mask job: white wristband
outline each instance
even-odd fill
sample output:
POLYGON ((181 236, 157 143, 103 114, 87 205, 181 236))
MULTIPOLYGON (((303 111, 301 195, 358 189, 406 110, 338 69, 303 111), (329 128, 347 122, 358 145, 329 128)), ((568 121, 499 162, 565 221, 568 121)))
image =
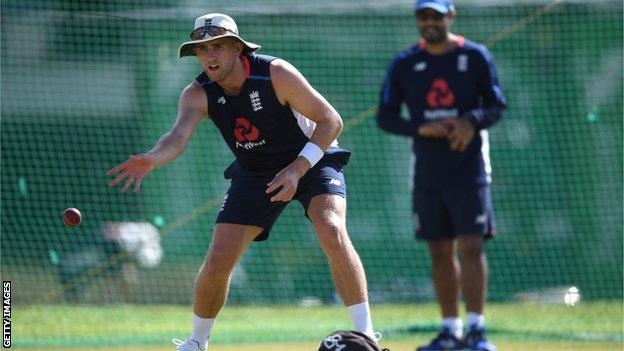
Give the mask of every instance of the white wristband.
POLYGON ((298 156, 301 156, 305 158, 310 162, 312 168, 323 156, 325 152, 319 147, 315 144, 311 142, 308 142, 301 151, 298 156))

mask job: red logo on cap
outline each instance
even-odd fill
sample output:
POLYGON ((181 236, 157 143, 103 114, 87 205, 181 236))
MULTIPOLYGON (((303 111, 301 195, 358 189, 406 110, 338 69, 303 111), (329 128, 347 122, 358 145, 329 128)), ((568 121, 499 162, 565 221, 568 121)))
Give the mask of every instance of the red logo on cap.
POLYGON ((259 130, 247 119, 242 117, 238 117, 235 121, 236 125, 234 131, 234 135, 238 142, 243 142, 254 141, 259 138, 259 130))
POLYGON ((427 93, 426 98, 428 105, 432 108, 445 107, 449 107, 453 105, 455 101, 455 97, 453 92, 450 89, 447 83, 444 79, 435 79, 433 82, 429 92, 427 93))

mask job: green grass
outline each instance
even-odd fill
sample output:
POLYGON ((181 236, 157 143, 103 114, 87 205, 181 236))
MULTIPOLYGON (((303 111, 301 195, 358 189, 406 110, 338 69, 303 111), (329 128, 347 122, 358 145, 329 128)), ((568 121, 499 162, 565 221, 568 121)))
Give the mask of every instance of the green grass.
MULTIPOLYGON (((34 305, 30 306, 13 306, 13 344, 19 349, 47 349, 75 346, 82 350, 164 350, 173 349, 168 344, 171 337, 186 338, 190 331, 191 308, 186 306, 145 306, 139 305, 91 306, 60 306, 34 305)), ((595 349, 622 350, 623 318, 621 302, 585 302, 576 306, 523 304, 519 303, 489 304, 486 315, 492 339, 507 350, 523 349, 566 350, 570 349, 587 350, 595 349)), ((311 350, 324 336, 335 329, 350 329, 350 320, 344 308, 337 306, 326 306, 311 308, 287 306, 226 306, 219 317, 213 333, 212 342, 217 350, 252 350, 311 350), (298 343, 289 346, 284 343, 298 343)), ((429 339, 437 327, 438 311, 436 304, 411 304, 407 305, 373 305, 372 312, 376 328, 385 334, 384 343, 393 350, 413 350, 414 346, 429 339)))
MULTIPOLYGON (((499 350, 510 351, 576 351, 622 351, 622 344, 613 342, 564 342, 542 341, 496 341, 499 350)), ((255 344, 247 345, 243 344, 231 345, 218 344, 210 346, 210 351, 313 351, 318 349, 319 342, 296 343, 264 344, 255 344)), ((79 350, 84 351, 173 351, 174 345, 164 346, 107 347, 80 347, 79 350)), ((392 351, 414 351, 416 345, 422 344, 428 341, 427 338, 421 337, 410 340, 396 341, 390 341, 382 340, 381 345, 383 347, 388 348, 392 351)), ((65 347, 63 348, 53 348, 27 349, 30 351, 52 351, 69 350, 65 347)))

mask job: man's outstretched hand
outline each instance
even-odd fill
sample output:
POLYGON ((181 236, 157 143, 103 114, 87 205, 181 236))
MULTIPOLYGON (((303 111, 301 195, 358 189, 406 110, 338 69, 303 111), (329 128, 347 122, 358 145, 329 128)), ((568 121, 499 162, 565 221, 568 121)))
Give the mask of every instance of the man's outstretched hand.
POLYGON ((143 178, 149 174, 155 167, 154 160, 147 154, 140 154, 138 155, 130 155, 129 159, 113 168, 108 171, 107 174, 112 176, 120 172, 109 184, 110 187, 114 187, 128 177, 125 184, 120 190, 125 193, 134 182, 134 192, 136 192, 140 189, 143 178))

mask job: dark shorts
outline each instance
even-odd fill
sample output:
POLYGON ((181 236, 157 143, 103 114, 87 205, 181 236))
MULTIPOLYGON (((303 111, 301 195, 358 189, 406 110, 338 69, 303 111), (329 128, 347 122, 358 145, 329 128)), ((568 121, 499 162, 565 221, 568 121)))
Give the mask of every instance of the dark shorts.
MULTIPOLYGON (((232 178, 230 187, 224 198, 216 223, 227 223, 257 226, 264 229, 262 233, 256 237, 254 241, 263 241, 268 239, 272 227, 283 210, 289 202, 271 202, 270 199, 277 191, 272 194, 265 193, 268 184, 275 176, 270 176, 245 176, 232 178)), ((322 194, 332 194, 347 198, 346 185, 342 168, 345 164, 323 158, 300 179, 294 199, 298 200, 304 208, 307 217, 307 209, 313 197, 322 194)))
POLYGON ((483 234, 487 239, 495 236, 495 223, 490 188, 486 185, 470 185, 468 186, 456 186, 441 188, 415 186, 413 195, 414 224, 417 238, 427 240, 455 239, 458 235, 473 234, 483 234))

